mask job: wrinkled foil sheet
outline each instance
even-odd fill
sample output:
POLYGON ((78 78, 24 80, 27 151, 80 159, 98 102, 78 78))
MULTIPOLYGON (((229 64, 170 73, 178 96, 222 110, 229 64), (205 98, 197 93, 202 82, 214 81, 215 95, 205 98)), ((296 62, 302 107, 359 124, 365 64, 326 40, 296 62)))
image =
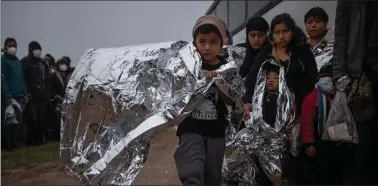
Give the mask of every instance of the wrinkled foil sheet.
POLYGON ((326 35, 322 41, 313 49, 313 54, 314 54, 317 65, 317 69, 319 70, 325 65, 328 63, 332 63, 333 55, 333 49, 334 41, 333 37, 334 29, 333 27, 329 29, 326 35))
POLYGON ((227 145, 226 152, 226 156, 223 168, 224 175, 226 175, 226 182, 241 185, 257 185, 256 178, 258 171, 263 171, 272 182, 276 185, 284 184, 286 181, 283 175, 283 171, 285 160, 287 157, 290 144, 290 136, 293 126, 298 124, 295 122, 294 101, 294 96, 290 91, 286 84, 284 67, 280 66, 279 77, 279 95, 277 101, 277 106, 276 121, 273 128, 264 122, 262 112, 263 99, 265 91, 266 72, 263 67, 269 63, 279 65, 273 60, 267 60, 262 66, 259 72, 252 104, 253 106, 252 116, 250 120, 246 122, 246 127, 237 133, 227 145), (257 163, 261 166, 262 170, 259 170, 257 163))
POLYGON ((206 80, 201 70, 202 61, 196 49, 191 43, 178 41, 153 44, 104 49, 91 49, 86 52, 78 64, 68 84, 62 117, 60 150, 61 158, 60 166, 70 175, 79 179, 82 184, 99 185, 130 185, 133 181, 146 161, 150 143, 156 133, 178 124, 187 116, 201 99, 211 85, 215 83, 224 94, 235 100, 235 106, 229 109, 230 113, 238 111, 242 113, 241 97, 245 92, 242 80, 237 74, 245 54, 244 49, 230 46, 226 50, 228 63, 217 70, 218 76, 211 80, 206 80))

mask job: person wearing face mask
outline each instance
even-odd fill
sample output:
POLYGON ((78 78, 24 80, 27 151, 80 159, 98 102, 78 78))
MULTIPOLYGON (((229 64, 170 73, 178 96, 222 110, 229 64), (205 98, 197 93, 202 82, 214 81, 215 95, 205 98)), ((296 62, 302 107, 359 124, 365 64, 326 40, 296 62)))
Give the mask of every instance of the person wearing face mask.
MULTIPOLYGON (((1 85, 2 93, 2 111, 5 111, 6 106, 11 105, 14 101, 18 102, 21 106, 25 103, 28 103, 29 99, 27 95, 27 89, 25 85, 24 80, 21 62, 16 55, 17 51, 17 41, 13 38, 7 38, 4 43, 4 53, 1 57, 1 67, 2 75, 1 79, 2 81, 1 85)), ((13 124, 5 126, 3 136, 7 138, 4 139, 5 144, 4 145, 7 149, 11 149, 16 148, 20 136, 21 128, 19 124, 16 125, 13 124)), ((17 120, 20 121, 22 120, 21 114, 17 120)), ((4 113, 1 114, 4 115, 4 113)))
POLYGON ((32 145, 34 146, 44 144, 46 141, 45 137, 46 133, 45 129, 46 125, 45 115, 49 99, 49 92, 50 94, 48 83, 48 72, 49 70, 47 64, 41 59, 41 55, 42 49, 39 43, 35 41, 29 42, 29 54, 21 60, 23 67, 26 84, 31 99, 29 103, 26 108, 26 116, 28 117, 27 130, 27 145, 32 145))
POLYGON ((70 66, 70 60, 69 58, 65 56, 58 60, 56 66, 57 71, 61 78, 63 83, 62 83, 64 88, 65 88, 72 73, 70 66))
POLYGON ((71 67, 71 59, 67 56, 63 56, 62 59, 65 59, 68 63, 67 62, 68 68, 68 69, 67 73, 68 71, 67 75, 66 80, 67 78, 67 84, 68 82, 68 81, 70 78, 72 74, 75 69, 74 67, 71 67))
MULTIPOLYGON (((47 111, 48 115, 47 120, 49 121, 46 128, 47 132, 47 140, 58 141, 60 140, 60 131, 61 109, 62 107, 66 84, 66 79, 69 68, 68 67, 68 61, 65 57, 61 59, 59 59, 55 65, 50 67, 50 71, 48 77, 48 83, 50 94, 49 92, 50 98, 49 103, 47 111)), ((49 60, 53 58, 46 55, 44 59, 45 63, 52 64, 49 60)))
POLYGON ((43 60, 47 65, 48 66, 50 71, 54 69, 55 67, 55 58, 50 54, 46 54, 43 60))
POLYGON ((318 81, 313 90, 304 100, 302 104, 302 114, 300 120, 300 128, 301 142, 304 148, 304 167, 301 168, 302 172, 306 172, 305 176, 301 176, 301 184, 308 185, 308 184, 319 185, 343 185, 343 180, 344 158, 346 151, 345 144, 332 141, 328 141, 321 139, 322 137, 323 129, 328 117, 332 100, 334 99, 336 92, 336 88, 332 80, 332 64, 327 62, 319 71, 318 81))

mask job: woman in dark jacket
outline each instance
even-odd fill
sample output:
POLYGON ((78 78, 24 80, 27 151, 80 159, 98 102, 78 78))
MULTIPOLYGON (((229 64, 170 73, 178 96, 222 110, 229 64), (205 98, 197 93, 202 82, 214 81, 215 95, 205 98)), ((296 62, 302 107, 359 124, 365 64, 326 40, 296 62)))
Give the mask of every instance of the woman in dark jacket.
POLYGON ((255 58, 260 51, 260 50, 267 42, 267 35, 269 28, 269 26, 265 19, 261 17, 255 17, 251 19, 250 19, 246 25, 246 41, 245 46, 247 49, 243 64, 242 65, 239 73, 242 78, 246 77, 249 72, 251 68, 255 58))
POLYGON ((262 48, 255 60, 253 65, 249 73, 246 78, 246 93, 243 99, 245 104, 244 109, 244 115, 247 120, 250 116, 250 114, 252 107, 252 99, 256 82, 257 75, 261 66, 268 58, 272 58, 285 67, 286 71, 286 79, 288 86, 294 94, 297 108, 297 111, 300 111, 300 107, 303 100, 313 89, 317 79, 318 73, 315 59, 308 45, 306 45, 306 37, 302 30, 296 26, 294 21, 289 14, 284 13, 276 16, 271 23, 271 31, 269 36, 271 43, 262 48))
POLYGON ((48 134, 48 138, 49 140, 58 141, 60 140, 60 132, 61 112, 62 106, 65 93, 65 89, 67 85, 68 80, 69 62, 66 58, 62 58, 57 61, 57 62, 54 68, 50 71, 49 76, 50 81, 51 85, 51 96, 49 114, 47 115, 51 116, 50 120, 50 124, 48 129, 49 133, 48 134))

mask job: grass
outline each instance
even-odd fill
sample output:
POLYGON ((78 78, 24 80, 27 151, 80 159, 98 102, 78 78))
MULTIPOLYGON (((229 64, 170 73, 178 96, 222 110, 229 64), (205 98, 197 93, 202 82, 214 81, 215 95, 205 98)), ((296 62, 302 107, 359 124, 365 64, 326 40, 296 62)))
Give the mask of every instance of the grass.
MULTIPOLYGON (((23 167, 27 168, 43 163, 58 163, 60 154, 59 151, 59 142, 51 142, 47 144, 35 147, 21 147, 12 151, 7 151, 2 149, 1 154, 1 170, 14 169, 22 168, 23 167)), ((175 126, 167 130, 170 131, 176 131, 175 126)))
POLYGON ((52 142, 47 144, 35 147, 21 147, 12 151, 7 151, 2 149, 1 154, 1 170, 13 169, 17 169, 22 167, 26 167, 26 168, 43 163, 58 163, 60 154, 59 151, 59 142, 52 142))

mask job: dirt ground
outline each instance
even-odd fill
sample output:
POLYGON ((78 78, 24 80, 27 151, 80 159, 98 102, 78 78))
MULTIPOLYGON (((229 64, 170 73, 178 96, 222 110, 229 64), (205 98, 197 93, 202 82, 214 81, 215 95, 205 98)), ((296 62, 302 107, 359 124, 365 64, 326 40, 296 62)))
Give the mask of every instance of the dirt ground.
MULTIPOLYGON (((133 183, 133 185, 180 185, 181 183, 178 178, 175 165, 173 158, 173 154, 178 141, 174 130, 169 130, 158 134, 150 148, 150 152, 145 165, 133 183)), ((27 170, 23 168, 16 170, 2 171, 2 185, 78 185, 78 183, 64 173, 58 171, 58 163, 55 164, 51 163, 45 163, 27 170)))

